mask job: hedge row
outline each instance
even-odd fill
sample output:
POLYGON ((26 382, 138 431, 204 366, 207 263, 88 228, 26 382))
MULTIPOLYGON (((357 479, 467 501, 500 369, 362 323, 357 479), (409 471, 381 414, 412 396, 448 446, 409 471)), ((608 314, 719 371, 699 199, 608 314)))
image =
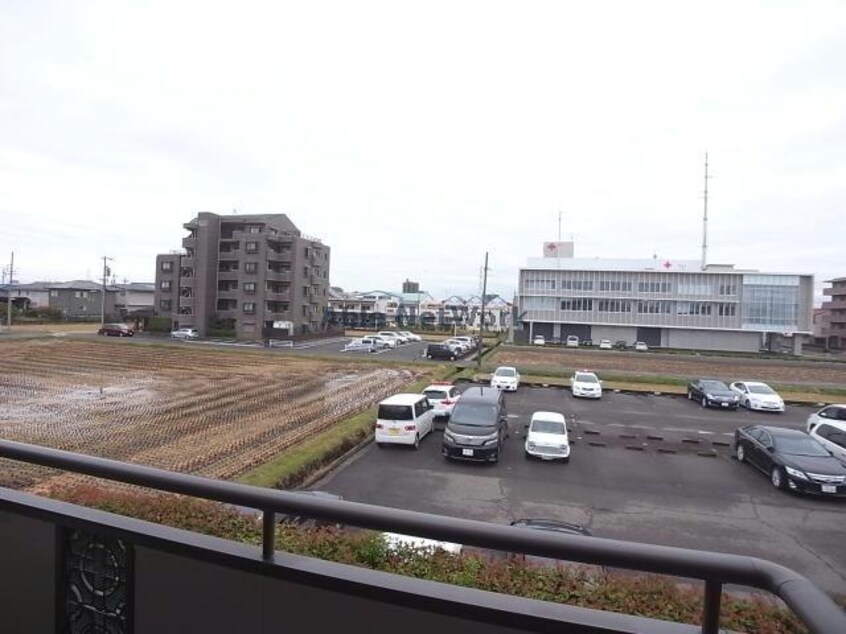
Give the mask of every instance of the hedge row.
MULTIPOLYGON (((516 557, 466 553, 454 555, 441 551, 388 547, 379 533, 350 529, 282 525, 277 533, 277 549, 289 552, 394 573, 518 596, 685 623, 700 624, 703 600, 701 588, 680 585, 670 578, 617 572, 598 572, 593 568, 577 566, 541 566, 516 557)), ((94 486, 52 490, 51 497, 127 516, 228 539, 254 544, 261 543, 261 526, 257 519, 218 503, 166 494, 148 494, 110 491, 94 486)), ((806 631, 792 614, 767 596, 723 594, 721 626, 729 630, 767 634, 797 633, 806 631)))

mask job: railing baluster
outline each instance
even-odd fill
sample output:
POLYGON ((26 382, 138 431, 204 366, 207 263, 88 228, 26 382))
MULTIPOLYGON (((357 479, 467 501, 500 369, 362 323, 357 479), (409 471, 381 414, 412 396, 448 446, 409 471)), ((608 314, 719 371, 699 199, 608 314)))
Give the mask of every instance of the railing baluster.
POLYGON ((262 556, 264 560, 269 561, 273 560, 275 549, 275 529, 276 525, 274 512, 270 510, 262 510, 262 525, 263 529, 262 534, 262 556))
POLYGON ((719 634, 720 611, 722 588, 722 583, 715 580, 707 579, 705 585, 705 592, 702 625, 701 630, 703 634, 719 634))

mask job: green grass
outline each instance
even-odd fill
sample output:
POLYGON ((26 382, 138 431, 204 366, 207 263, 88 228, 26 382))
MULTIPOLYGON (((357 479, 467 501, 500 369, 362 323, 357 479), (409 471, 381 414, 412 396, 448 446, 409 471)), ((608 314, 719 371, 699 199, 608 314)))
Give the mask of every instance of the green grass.
MULTIPOLYGON (((328 430, 283 452, 268 462, 240 476, 237 481, 245 484, 271 488, 292 477, 316 471, 325 465, 327 456, 335 456, 338 452, 370 436, 376 416, 377 407, 376 405, 339 422, 328 430)), ((433 373, 408 385, 399 390, 412 393, 420 392, 433 381, 455 376, 455 368, 451 366, 436 366, 433 373)))

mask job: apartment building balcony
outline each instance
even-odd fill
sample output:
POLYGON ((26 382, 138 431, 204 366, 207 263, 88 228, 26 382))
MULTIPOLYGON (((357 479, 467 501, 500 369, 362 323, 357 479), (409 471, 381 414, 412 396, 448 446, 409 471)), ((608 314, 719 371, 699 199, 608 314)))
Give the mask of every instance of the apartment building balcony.
POLYGON ((166 632, 202 632, 209 634, 239 631, 269 634, 280 630, 314 632, 382 632, 404 627, 414 631, 453 634, 550 631, 594 633, 717 634, 720 630, 720 604, 724 583, 760 589, 780 597, 813 634, 846 631, 846 615, 828 596, 796 572, 765 560, 727 554, 552 533, 346 501, 305 496, 292 492, 254 487, 0 439, 0 457, 259 510, 263 529, 260 547, 125 517, 0 487, 0 558, 3 562, 1 604, 4 632, 76 631, 80 623, 96 623, 102 631, 148 634, 166 632), (414 535, 466 545, 568 561, 683 576, 703 581, 704 605, 700 627, 465 588, 276 551, 276 513, 315 517, 352 527, 414 535))
POLYGON ((186 288, 193 289, 195 285, 194 276, 188 276, 184 277, 179 277, 179 288, 186 288))
POLYGON ((830 311, 837 310, 846 310, 846 295, 842 299, 838 298, 830 301, 822 302, 821 309, 830 311))
POLYGON ((265 275, 265 279, 269 281, 283 281, 290 282, 292 278, 291 270, 268 269, 265 275))
POLYGON ((182 239, 182 247, 185 249, 197 249, 197 238, 189 236, 182 239))
POLYGON ((267 290, 265 293, 265 297, 269 300, 273 300, 290 301, 291 297, 290 291, 286 290, 281 290, 277 291, 271 290, 267 290))

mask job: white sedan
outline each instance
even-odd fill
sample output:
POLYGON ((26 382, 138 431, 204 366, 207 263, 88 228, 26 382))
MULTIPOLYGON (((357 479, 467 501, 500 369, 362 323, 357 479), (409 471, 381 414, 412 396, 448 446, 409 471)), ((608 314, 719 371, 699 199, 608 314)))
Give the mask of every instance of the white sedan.
POLYGON ((507 391, 517 391, 520 380, 520 376, 515 367, 502 366, 497 368, 491 376, 491 387, 501 389, 507 391))
POLYGON ((423 339, 418 335, 408 331, 398 331, 398 333, 404 337, 410 342, 419 342, 423 339))
POLYGON ((534 413, 528 426, 525 444, 525 454, 527 458, 536 457, 546 460, 560 459, 565 462, 569 461, 570 449, 565 417, 561 413, 540 411, 534 413))
POLYGON ((180 328, 170 333, 171 338, 184 340, 195 339, 199 338, 199 331, 194 328, 180 328))
POLYGON ((579 397, 600 399, 602 395, 602 386, 600 380, 595 373, 587 371, 576 371, 571 379, 571 389, 574 397, 579 397))
POLYGON ((535 335, 533 341, 533 345, 537 345, 544 346, 546 342, 545 337, 542 335, 535 335))
POLYGON ((734 393, 738 395, 740 405, 750 410, 778 412, 784 412, 785 406, 783 399, 770 387, 766 383, 751 381, 737 381, 730 384, 730 388, 734 393))

